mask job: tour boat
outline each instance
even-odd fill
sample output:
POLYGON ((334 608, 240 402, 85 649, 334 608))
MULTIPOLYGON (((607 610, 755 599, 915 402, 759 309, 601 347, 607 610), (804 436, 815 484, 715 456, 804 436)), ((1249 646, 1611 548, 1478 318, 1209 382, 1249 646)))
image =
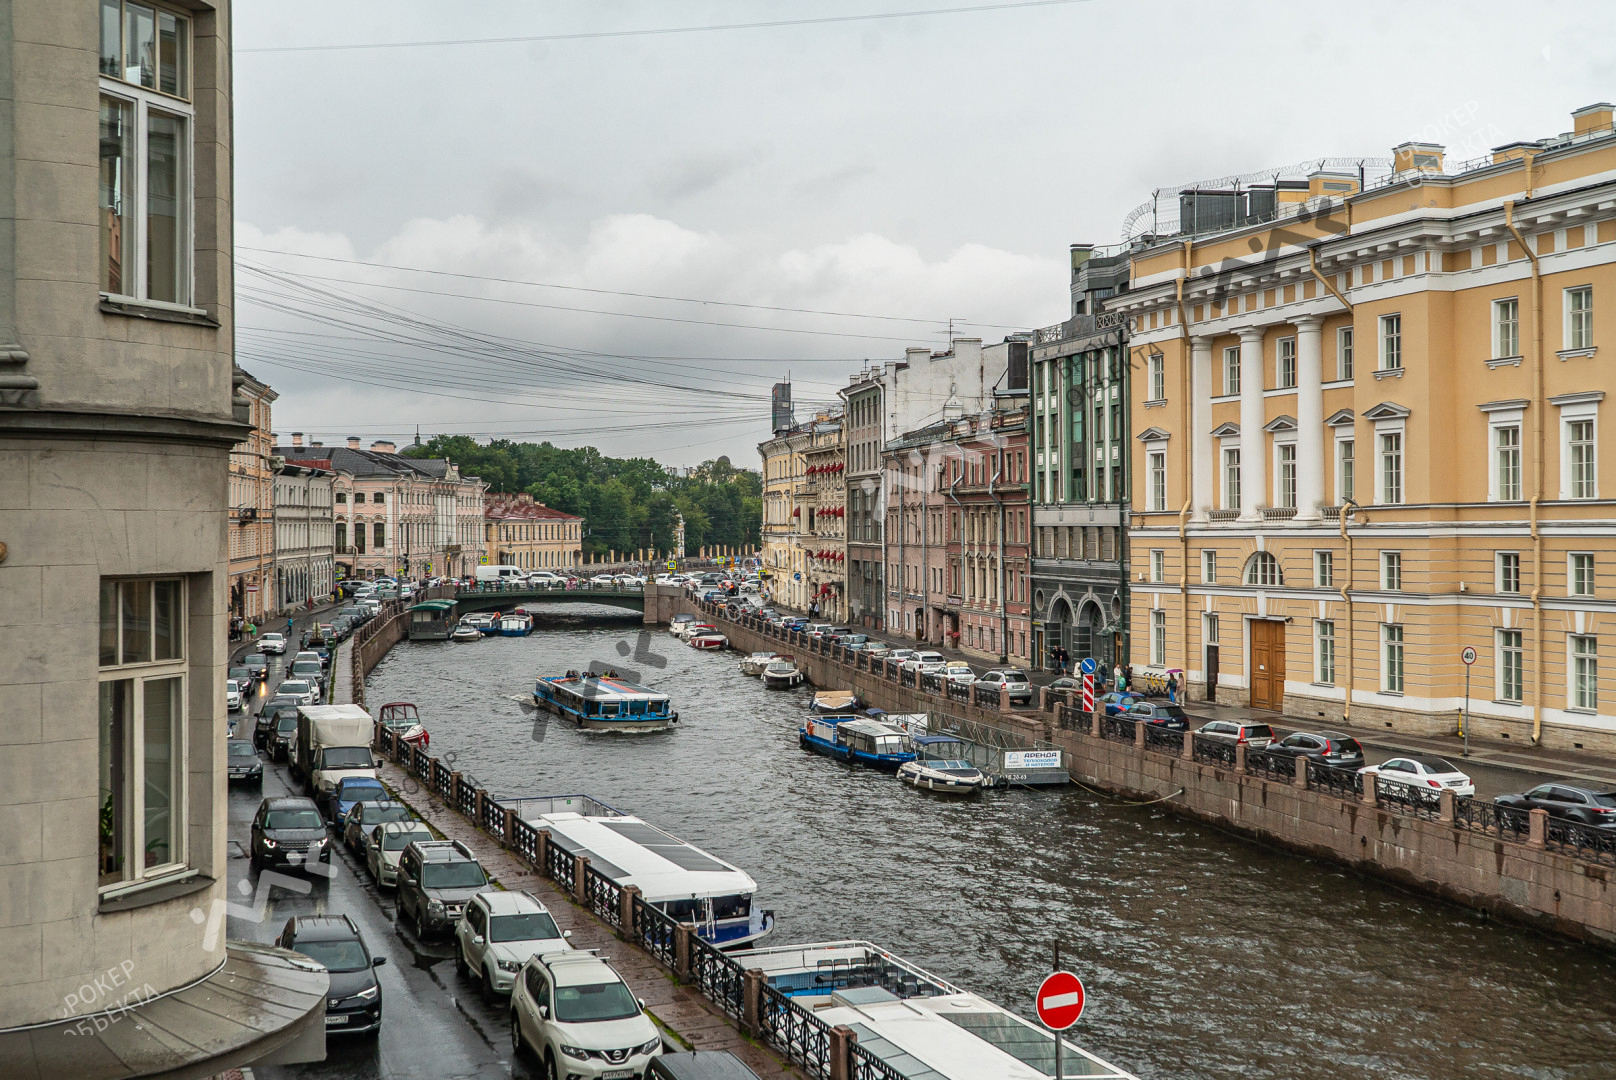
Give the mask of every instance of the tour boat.
MULTIPOLYGON (((867 941, 836 941, 757 949, 746 953, 745 967, 761 971, 764 984, 833 1029, 844 1026, 858 1032, 857 1046, 880 1063, 868 1075, 914 1077, 929 1080, 1047 1080, 1056 1075, 1056 1035, 1018 1014, 959 987, 867 941)), ((1062 1075, 1090 1080, 1137 1080, 1133 1075, 1062 1038, 1062 1075)))
POLYGON ((617 677, 611 671, 604 674, 569 672, 563 676, 548 676, 537 679, 534 693, 535 703, 575 722, 579 727, 623 731, 660 731, 678 720, 678 713, 671 711, 671 699, 668 695, 617 677))
POLYGON ((721 650, 727 648, 729 643, 727 638, 723 634, 715 630, 696 634, 689 639, 688 644, 694 648, 704 650, 721 650))
POLYGON ((799 729, 799 741, 803 748, 848 762, 854 762, 894 772, 899 766, 916 758, 906 734, 898 727, 868 718, 814 715, 807 718, 799 729))
POLYGON ((762 679, 766 687, 772 689, 789 689, 800 685, 805 681, 805 677, 791 656, 781 656, 768 663, 763 672, 762 679))
POLYGON ((457 642, 481 641, 483 634, 477 626, 462 622, 450 633, 450 640, 457 642))
POLYGON ((743 675, 754 676, 761 676, 768 665, 773 661, 778 658, 778 654, 771 651, 760 651, 751 654, 741 661, 740 669, 743 675))
POLYGON ((498 625, 501 613, 495 611, 471 613, 463 617, 462 623, 474 626, 484 635, 490 635, 498 632, 498 625))
POLYGON ((513 612, 500 617, 498 625, 498 633, 503 636, 526 636, 532 632, 534 620, 532 616, 523 612, 513 612))
POLYGON ((391 702, 381 706, 376 719, 378 724, 392 731, 396 737, 407 743, 417 743, 423 747, 429 745, 429 735, 420 721, 417 705, 409 702, 391 702))
POLYGON ((500 806, 512 808, 520 819, 549 832, 549 844, 568 854, 588 856, 591 866, 620 889, 636 886, 643 899, 679 922, 692 925, 695 935, 723 950, 748 945, 769 934, 774 927, 774 912, 757 908, 752 901, 758 884, 744 871, 640 819, 585 795, 500 800, 500 806))
POLYGON ((969 761, 956 755, 965 753, 964 743, 954 737, 938 735, 913 736, 911 742, 917 756, 915 760, 900 765, 896 773, 899 780, 912 786, 941 794, 959 796, 974 796, 988 784, 986 775, 969 761))

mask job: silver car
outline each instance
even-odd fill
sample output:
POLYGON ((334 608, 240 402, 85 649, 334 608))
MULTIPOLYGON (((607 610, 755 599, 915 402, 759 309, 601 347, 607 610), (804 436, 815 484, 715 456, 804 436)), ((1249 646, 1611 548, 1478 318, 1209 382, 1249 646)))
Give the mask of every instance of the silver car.
POLYGON ((311 705, 319 703, 319 690, 317 684, 301 679, 289 679, 281 682, 275 692, 276 696, 290 698, 300 705, 311 705))
POLYGON ((510 995, 517 973, 534 954, 568 950, 571 931, 561 931, 543 904, 528 891, 490 891, 478 894, 468 904, 456 928, 456 968, 479 984, 484 998, 489 1001, 496 995, 510 995))

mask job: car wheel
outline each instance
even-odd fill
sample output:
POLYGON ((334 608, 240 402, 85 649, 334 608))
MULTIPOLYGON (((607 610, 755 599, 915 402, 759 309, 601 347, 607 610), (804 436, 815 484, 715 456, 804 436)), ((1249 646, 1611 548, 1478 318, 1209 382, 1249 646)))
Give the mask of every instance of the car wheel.
POLYGON ((511 1031, 512 1051, 513 1059, 518 1060, 523 1056, 525 1045, 522 1033, 518 1010, 513 1005, 510 1011, 509 1018, 511 1031))
POLYGON ((418 940, 424 944, 427 939, 427 931, 424 910, 418 906, 415 919, 415 923, 418 940))
POLYGON ((464 954, 463 948, 457 945, 455 956, 455 965, 457 974, 464 978, 469 976, 470 970, 464 954))
POLYGON ((484 969, 480 974, 480 991, 483 1002, 491 1006, 495 1004, 499 996, 495 989, 493 976, 491 971, 484 969))
POLYGON ((547 1049, 544 1056, 544 1060, 546 1080, 558 1080, 558 1075, 553 1053, 547 1049))

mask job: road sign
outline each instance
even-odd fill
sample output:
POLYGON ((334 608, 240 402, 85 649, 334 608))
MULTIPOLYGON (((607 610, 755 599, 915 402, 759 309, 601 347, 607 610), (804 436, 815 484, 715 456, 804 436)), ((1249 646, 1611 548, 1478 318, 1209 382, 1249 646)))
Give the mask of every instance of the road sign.
POLYGON ((1091 657, 1081 659, 1080 668, 1084 674, 1091 675, 1097 671, 1097 662, 1091 657))
POLYGON ((1461 660, 1466 666, 1474 664, 1477 657, 1476 650, 1472 647, 1466 646, 1461 653, 1461 660))
POLYGON ((1057 971, 1045 977, 1039 988, 1035 999, 1037 1015, 1047 1028, 1057 1031, 1063 1031, 1075 1024, 1081 1014, 1084 1004, 1084 991, 1080 980, 1068 971, 1057 971))
POLYGON ((1086 672, 1083 676, 1082 691, 1082 706, 1084 712, 1092 712, 1094 708, 1094 675, 1086 672))

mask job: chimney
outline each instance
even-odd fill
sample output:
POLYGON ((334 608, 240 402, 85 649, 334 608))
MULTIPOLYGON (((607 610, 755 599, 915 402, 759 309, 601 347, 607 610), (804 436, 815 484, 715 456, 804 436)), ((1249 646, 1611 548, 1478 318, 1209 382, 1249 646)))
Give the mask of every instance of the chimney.
POLYGON ((1574 124, 1573 135, 1578 136, 1611 131, 1613 122, 1613 106, 1609 103, 1597 103, 1573 111, 1572 115, 1574 124))
POLYGON ((906 347, 905 361, 907 364, 916 365, 923 361, 929 360, 932 354, 930 347, 906 347))
POLYGON ((1542 151, 1543 147, 1539 143, 1530 141, 1516 141, 1492 149, 1492 162, 1496 164, 1515 159, 1529 159, 1542 151))
POLYGON ((293 447, 302 447, 303 443, 303 432, 293 432, 291 435, 292 443, 293 447))
POLYGON ((355 436, 350 436, 346 438, 347 447, 352 450, 359 450, 361 447, 361 441, 359 437, 355 436))
POLYGON ((1443 166, 1445 147, 1439 144, 1416 142, 1406 142, 1393 148, 1394 164, 1394 171, 1399 173, 1414 170, 1441 173, 1443 166))
POLYGON ((396 447, 393 442, 384 440, 379 440, 372 443, 370 448, 373 452, 390 453, 396 452, 396 447))
POLYGON ((310 445, 315 448, 323 448, 323 442, 319 440, 313 440, 310 445))

